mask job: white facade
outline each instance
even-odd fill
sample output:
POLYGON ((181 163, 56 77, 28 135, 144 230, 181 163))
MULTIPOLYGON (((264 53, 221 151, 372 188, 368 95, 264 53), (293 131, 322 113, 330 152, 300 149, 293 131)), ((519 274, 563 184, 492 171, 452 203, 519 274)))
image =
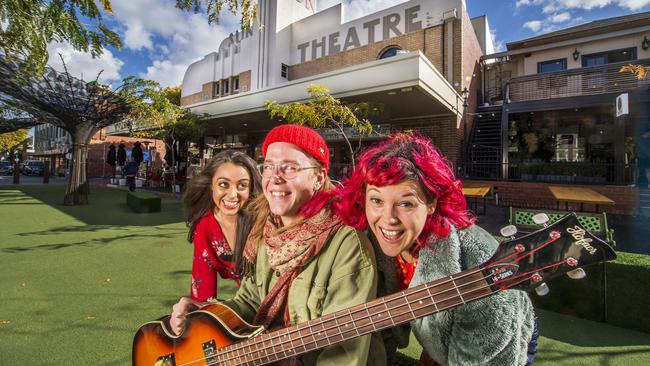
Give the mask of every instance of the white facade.
POLYGON ((251 71, 250 89, 240 88, 240 92, 254 91, 284 83, 289 80, 281 74, 282 64, 293 65, 300 64, 379 41, 444 23, 447 19, 456 19, 465 7, 464 0, 412 0, 358 19, 343 23, 345 6, 338 4, 315 14, 315 0, 259 0, 259 10, 262 27, 256 22, 250 32, 244 33, 236 32, 222 42, 217 51, 208 55, 202 60, 190 65, 184 76, 182 90, 183 97, 202 92, 205 84, 236 76, 245 71, 251 71))

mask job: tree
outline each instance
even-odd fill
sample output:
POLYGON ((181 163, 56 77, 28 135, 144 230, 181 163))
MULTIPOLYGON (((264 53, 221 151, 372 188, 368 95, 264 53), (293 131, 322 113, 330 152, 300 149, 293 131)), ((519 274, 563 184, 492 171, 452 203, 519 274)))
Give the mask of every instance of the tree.
MULTIPOLYGON (((13 180, 14 184, 19 184, 20 174, 19 170, 20 160, 15 157, 17 157, 16 152, 18 149, 23 150, 28 141, 28 129, 20 129, 18 130, 4 133, 0 133, 0 152, 8 152, 10 162, 14 165, 13 172, 13 180)), ((21 158, 24 154, 19 154, 21 158)))
POLYGON ((279 118, 290 123, 309 126, 316 129, 321 128, 328 128, 332 129, 341 135, 348 146, 353 168, 354 168, 355 153, 360 149, 362 136, 373 132, 372 125, 368 117, 380 113, 382 109, 380 105, 369 103, 354 103, 346 104, 330 95, 327 87, 316 85, 310 85, 307 90, 312 99, 305 103, 280 104, 275 101, 266 101, 265 106, 271 118, 279 118), (355 131, 358 136, 357 148, 353 148, 349 133, 355 131))
MULTIPOLYGON (((93 57, 100 56, 106 46, 120 48, 122 43, 118 34, 112 31, 104 24, 103 15, 114 16, 110 0, 2 0, 0 4, 0 48, 6 57, 19 64, 21 71, 26 74, 42 75, 49 57, 47 49, 48 44, 54 41, 70 43, 75 50, 91 53, 93 57)), ((200 5, 204 2, 209 23, 219 22, 219 14, 225 4, 231 12, 236 13, 241 10, 241 24, 243 30, 249 30, 257 14, 257 4, 249 0, 176 0, 176 7, 182 10, 199 12, 204 8, 200 5)))
POLYGON ((650 67, 645 67, 641 65, 635 64, 630 64, 628 65, 622 66, 619 71, 622 72, 628 72, 633 73, 638 80, 642 80, 646 79, 649 71, 650 71, 650 67))
POLYGON ((93 136, 101 129, 127 118, 131 111, 131 104, 138 100, 138 87, 141 83, 131 79, 125 80, 125 84, 115 89, 95 81, 87 82, 73 77, 67 72, 61 73, 47 66, 42 77, 27 77, 19 71, 19 64, 0 56, 0 101, 4 103, 5 109, 11 112, 4 112, 4 118, 0 120, 0 131, 31 127, 38 124, 48 123, 61 128, 69 133, 72 139, 72 169, 64 201, 66 205, 88 204, 88 183, 86 175, 87 146, 93 136))

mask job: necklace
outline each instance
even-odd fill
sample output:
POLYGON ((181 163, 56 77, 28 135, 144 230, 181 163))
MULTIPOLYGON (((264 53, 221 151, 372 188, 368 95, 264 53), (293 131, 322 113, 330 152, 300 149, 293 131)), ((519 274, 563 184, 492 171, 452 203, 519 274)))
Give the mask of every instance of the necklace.
POLYGON ((414 260, 412 263, 408 262, 402 258, 401 254, 396 256, 396 260, 398 268, 398 274, 397 272, 399 286, 404 289, 408 287, 413 277, 415 270, 417 266, 418 258, 414 256, 414 260))

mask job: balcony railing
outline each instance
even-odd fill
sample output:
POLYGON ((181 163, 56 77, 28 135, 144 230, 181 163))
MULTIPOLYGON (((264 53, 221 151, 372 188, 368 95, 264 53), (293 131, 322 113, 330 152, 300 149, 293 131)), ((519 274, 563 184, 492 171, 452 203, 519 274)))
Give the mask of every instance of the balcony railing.
POLYGON ((650 59, 645 59, 599 66, 580 68, 557 72, 531 75, 513 78, 510 80, 508 94, 510 102, 516 102, 568 97, 591 95, 628 91, 637 87, 650 84, 650 79, 642 80, 637 80, 632 72, 619 72, 621 66, 629 64, 650 65, 650 59))
POLYGON ((629 164, 578 162, 529 162, 504 164, 502 163, 472 162, 458 163, 457 171, 458 177, 473 179, 521 181, 528 182, 542 182, 560 184, 603 184, 626 185, 637 183, 638 173, 638 168, 635 163, 629 164))

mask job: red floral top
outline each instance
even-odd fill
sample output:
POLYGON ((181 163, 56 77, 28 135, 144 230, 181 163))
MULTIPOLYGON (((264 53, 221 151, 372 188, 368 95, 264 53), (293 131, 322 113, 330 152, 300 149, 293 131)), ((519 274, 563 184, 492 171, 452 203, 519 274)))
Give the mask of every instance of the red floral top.
POLYGON ((401 255, 396 255, 395 259, 397 270, 398 287, 401 290, 407 289, 413 277, 417 264, 417 257, 413 263, 410 263, 404 260, 401 255))
POLYGON ((208 212, 201 219, 196 227, 193 240, 194 248, 194 255, 192 268, 191 297, 193 300, 202 302, 217 298, 217 272, 222 278, 233 279, 237 279, 235 271, 235 264, 233 261, 233 252, 212 212, 208 212))

